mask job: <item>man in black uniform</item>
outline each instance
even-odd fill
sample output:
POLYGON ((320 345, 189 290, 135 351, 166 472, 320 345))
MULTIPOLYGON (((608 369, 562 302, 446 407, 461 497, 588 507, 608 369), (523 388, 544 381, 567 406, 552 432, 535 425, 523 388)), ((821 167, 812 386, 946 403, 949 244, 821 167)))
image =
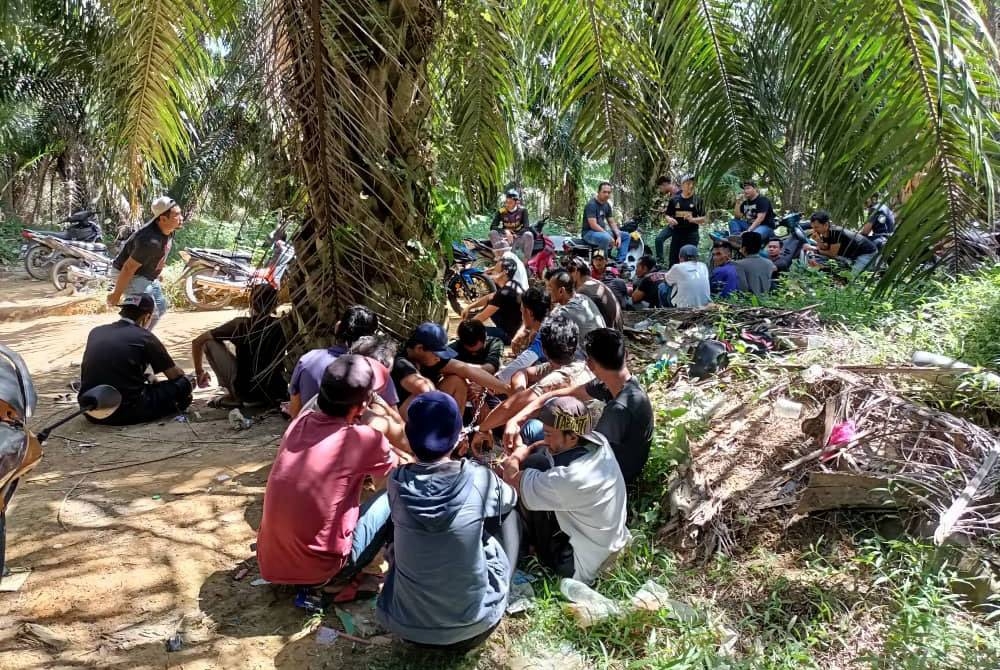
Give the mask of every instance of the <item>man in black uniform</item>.
POLYGON ((748 231, 759 233, 765 245, 773 234, 775 225, 775 213, 771 201, 760 193, 755 182, 751 181, 746 181, 742 183, 743 194, 737 202, 734 212, 735 219, 730 222, 730 235, 738 235, 748 231))
POLYGON ((704 205, 700 197, 695 194, 695 181, 693 175, 685 175, 681 182, 681 192, 670 201, 667 208, 666 216, 667 224, 673 228, 669 253, 669 268, 679 262, 679 252, 682 247, 688 245, 698 246, 700 225, 706 220, 704 205))
POLYGON ((114 289, 107 299, 109 305, 116 306, 123 295, 148 294, 153 298, 156 309, 147 327, 152 330, 168 308, 168 303, 162 289, 159 278, 171 248, 174 233, 184 223, 180 208, 172 198, 161 196, 152 203, 153 219, 135 232, 126 240, 112 264, 118 272, 114 289))
POLYGON ((109 418, 89 421, 111 425, 128 425, 152 421, 184 411, 192 402, 192 381, 174 362, 157 337, 150 332, 148 325, 154 316, 155 304, 151 295, 146 293, 127 296, 121 305, 120 321, 95 328, 89 334, 81 367, 81 393, 102 384, 110 384, 122 394, 122 404, 109 418), (168 381, 157 381, 147 378, 146 371, 151 367, 154 373, 163 373, 168 381))

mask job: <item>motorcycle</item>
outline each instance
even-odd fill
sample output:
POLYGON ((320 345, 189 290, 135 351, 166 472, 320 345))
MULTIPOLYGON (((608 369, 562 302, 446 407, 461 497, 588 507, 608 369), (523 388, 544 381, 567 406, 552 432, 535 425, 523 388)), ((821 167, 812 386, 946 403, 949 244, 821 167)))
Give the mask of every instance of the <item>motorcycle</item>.
POLYGON ((57 249, 63 257, 51 266, 50 277, 55 288, 60 291, 70 285, 78 290, 94 288, 103 283, 113 283, 113 274, 112 259, 109 255, 107 247, 102 244, 62 240, 57 243, 57 249))
POLYGON ((5 563, 6 535, 6 511, 21 479, 39 463, 43 455, 42 447, 52 431, 72 419, 83 414, 99 419, 106 418, 116 411, 121 402, 121 395, 115 388, 107 385, 98 386, 81 394, 79 398, 79 409, 36 434, 32 432, 28 424, 34 412, 37 397, 30 375, 22 358, 16 353, 0 344, 0 582, 8 573, 5 563))
POLYGON ((268 261, 262 268, 252 266, 251 252, 201 248, 190 248, 179 251, 186 265, 179 281, 183 281, 186 296, 191 305, 200 310, 222 309, 238 298, 245 297, 247 290, 253 285, 267 283, 277 290, 285 273, 295 257, 294 247, 283 239, 283 235, 277 230, 268 235, 268 240, 273 248, 268 261))
MULTIPOLYGON (((555 251, 559 237, 551 237, 544 234, 543 229, 552 217, 546 216, 528 226, 528 230, 533 233, 534 240, 531 254, 529 258, 525 260, 525 265, 531 276, 541 278, 546 270, 555 266, 555 251)), ((476 255, 469 263, 475 262, 492 265, 496 262, 496 256, 489 240, 478 240, 466 237, 463 241, 465 248, 460 251, 464 253, 474 252, 476 255)))
POLYGON ((72 213, 60 223, 70 223, 64 230, 58 231, 41 230, 25 228, 21 234, 25 241, 22 245, 20 254, 29 276, 38 280, 49 278, 51 266, 62 257, 54 247, 58 241, 76 241, 88 243, 101 243, 103 233, 95 212, 89 208, 72 213))
POLYGON ((446 268, 444 280, 446 292, 449 303, 456 314, 462 314, 464 307, 483 296, 496 292, 497 288, 494 282, 485 272, 482 268, 473 265, 476 259, 464 245, 457 243, 453 243, 453 263, 446 268))

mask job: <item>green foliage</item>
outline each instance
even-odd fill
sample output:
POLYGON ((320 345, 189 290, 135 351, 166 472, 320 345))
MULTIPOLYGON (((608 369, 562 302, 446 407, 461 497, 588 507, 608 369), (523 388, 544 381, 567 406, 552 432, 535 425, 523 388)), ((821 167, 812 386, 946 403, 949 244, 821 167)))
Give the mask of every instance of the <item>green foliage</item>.
POLYGON ((273 229, 275 222, 271 217, 249 218, 242 221, 224 221, 205 215, 199 215, 185 222, 184 226, 176 233, 169 260, 176 260, 180 250, 189 247, 203 247, 230 250, 244 250, 253 252, 255 261, 259 261, 265 252, 267 234, 273 229))
POLYGON ((4 217, 0 219, 0 264, 11 264, 17 260, 22 242, 21 231, 23 227, 23 222, 16 217, 4 217))

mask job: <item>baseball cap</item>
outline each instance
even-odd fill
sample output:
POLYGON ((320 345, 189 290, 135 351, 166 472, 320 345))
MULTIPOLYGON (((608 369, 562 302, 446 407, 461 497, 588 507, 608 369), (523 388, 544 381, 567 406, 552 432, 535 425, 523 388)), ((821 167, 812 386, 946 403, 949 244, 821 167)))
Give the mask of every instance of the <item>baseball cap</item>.
POLYGON ((690 174, 686 174, 681 177, 680 182, 682 184, 689 181, 694 182, 696 181, 695 175, 688 173, 690 174))
POLYGON ((457 353, 448 346, 448 342, 447 333, 441 325, 430 322, 422 324, 415 329, 408 340, 408 346, 420 345, 432 353, 444 360, 450 360, 456 357, 457 353))
POLYGON ((156 308, 153 298, 150 294, 146 293, 140 294, 131 294, 126 296, 118 306, 120 308, 132 307, 137 309, 142 313, 153 313, 156 308))
POLYGON ((505 192, 505 196, 518 200, 520 199, 520 195, 516 189, 509 189, 505 192))
POLYGON ((168 211, 173 207, 177 205, 176 201, 168 196, 160 196, 153 201, 151 208, 154 218, 156 218, 168 211))
POLYGON ((591 258, 595 258, 599 257, 604 258, 605 254, 603 250, 598 249, 593 251, 591 258))
POLYGON ((548 400, 542 408, 538 418, 543 424, 556 429, 575 433, 585 440, 600 444, 603 440, 593 430, 593 418, 586 405, 576 398, 570 397, 559 397, 548 400))
MULTIPOLYGON (((321 409, 324 403, 334 405, 357 405, 368 399, 373 389, 378 388, 385 383, 383 378, 380 386, 375 367, 367 357, 354 354, 346 354, 337 357, 325 370, 322 378, 319 392, 321 409)), ((384 378, 384 367, 377 366, 382 368, 384 378)))
POLYGON ((680 258, 695 258, 695 259, 699 257, 699 252, 698 247, 694 245, 689 244, 681 247, 679 254, 680 258))
POLYGON ((462 418, 456 401, 449 395, 439 391, 431 391, 417 396, 411 401, 407 411, 405 431, 409 443, 415 454, 424 461, 450 453, 457 443, 462 429, 462 418))

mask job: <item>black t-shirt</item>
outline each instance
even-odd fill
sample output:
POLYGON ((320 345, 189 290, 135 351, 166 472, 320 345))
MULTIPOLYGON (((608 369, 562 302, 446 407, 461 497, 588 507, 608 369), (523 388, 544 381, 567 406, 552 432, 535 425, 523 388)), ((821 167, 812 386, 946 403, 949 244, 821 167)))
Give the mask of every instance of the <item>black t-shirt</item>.
POLYGON ((752 224, 760 212, 767 212, 761 225, 765 225, 772 228, 774 227, 775 215, 772 204, 769 199, 759 193, 756 199, 745 201, 741 204, 741 211, 748 224, 752 224))
POLYGON ((590 279, 577 289, 578 292, 591 298, 598 307, 605 321, 607 327, 622 331, 623 327, 623 318, 621 308, 618 299, 611 289, 606 284, 590 279))
POLYGON ((857 233, 838 227, 831 226, 827 235, 823 238, 824 242, 831 245, 840 244, 838 256, 851 260, 855 260, 862 255, 877 253, 877 248, 871 240, 857 233))
POLYGON ((589 396, 607 403, 595 429, 607 438, 619 464, 626 484, 631 484, 639 478, 648 459, 653 437, 653 411, 649 398, 636 379, 632 377, 625 384, 621 392, 613 397, 605 384, 596 379, 591 381, 585 388, 589 396))
POLYGON ((253 320, 249 317, 238 317, 212 330, 211 334, 216 341, 233 343, 236 351, 237 370, 234 382, 235 392, 243 400, 276 402, 287 398, 287 384, 285 380, 283 363, 287 346, 287 341, 279 320, 271 315, 253 320))
POLYGON ((513 337, 522 324, 522 315, 520 307, 520 296, 518 292, 510 283, 498 289, 488 304, 497 307, 491 318, 495 326, 505 332, 508 336, 513 337))
POLYGON ((81 393, 102 384, 111 385, 122 394, 122 405, 127 406, 137 402, 146 385, 146 369, 149 365, 156 374, 174 367, 174 362, 162 344, 154 334, 128 320, 123 319, 115 323, 96 327, 89 334, 81 366, 81 393))
POLYGON ((406 358, 404 354, 400 354, 395 360, 389 376, 395 385, 400 404, 413 395, 402 386, 403 380, 410 376, 418 374, 428 378, 435 386, 440 382, 442 369, 447 365, 448 361, 441 359, 437 364, 428 367, 420 366, 406 358))
POLYGON ((504 346, 502 341, 498 338, 492 337, 487 337, 484 346, 475 352, 471 352, 464 348, 459 340, 452 341, 449 346, 458 353, 456 360, 473 365, 484 365, 488 364, 493 366, 496 372, 500 369, 504 346))
POLYGON ((491 230, 499 230, 504 229, 509 230, 515 234, 523 233, 528 228, 528 216, 525 208, 519 206, 515 211, 508 211, 505 207, 500 209, 494 216, 491 226, 491 230))
POLYGON ((156 220, 140 228, 124 242, 119 253, 113 261, 113 266, 120 271, 129 257, 140 263, 140 267, 135 274, 153 281, 158 278, 164 266, 172 245, 172 235, 165 235, 160 229, 156 220))
POLYGON ((694 232, 698 230, 698 224, 691 223, 686 219, 677 217, 677 212, 690 212, 691 216, 695 218, 701 217, 705 215, 704 205, 701 199, 698 195, 693 195, 689 198, 679 194, 671 199, 667 207, 667 215, 676 218, 678 224, 673 227, 674 235, 681 235, 694 232))
POLYGON ((665 272, 657 268, 641 278, 640 282, 636 288, 642 292, 643 296, 642 300, 649 304, 650 307, 657 308, 661 307, 659 296, 659 286, 663 284, 665 280, 665 272))

